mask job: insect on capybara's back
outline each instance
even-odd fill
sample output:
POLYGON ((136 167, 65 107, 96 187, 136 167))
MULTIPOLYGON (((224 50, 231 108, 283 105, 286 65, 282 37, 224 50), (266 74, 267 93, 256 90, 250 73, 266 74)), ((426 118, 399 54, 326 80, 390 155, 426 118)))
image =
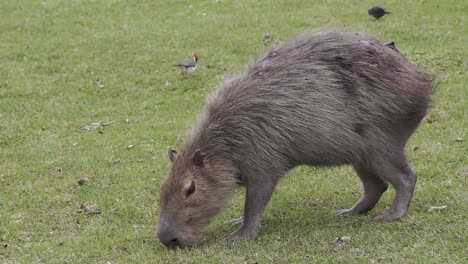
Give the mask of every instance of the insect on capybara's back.
POLYGON ((393 221, 404 215, 410 203, 416 181, 416 175, 405 158, 404 146, 426 113, 429 105, 432 88, 431 76, 407 60, 392 43, 385 44, 375 39, 358 33, 331 31, 304 34, 271 50, 248 67, 245 72, 223 82, 209 99, 201 116, 189 135, 180 152, 170 151, 171 167, 161 190, 161 212, 158 234, 161 241, 167 246, 195 244, 202 230, 225 203, 236 186, 240 184, 246 186, 246 199, 243 222, 238 230, 226 237, 233 240, 255 237, 265 208, 280 177, 293 167, 299 165, 329 166, 351 164, 364 184, 364 196, 351 208, 338 211, 338 215, 361 214, 373 208, 390 182, 396 189, 395 201, 390 211, 374 216, 374 220, 393 221))

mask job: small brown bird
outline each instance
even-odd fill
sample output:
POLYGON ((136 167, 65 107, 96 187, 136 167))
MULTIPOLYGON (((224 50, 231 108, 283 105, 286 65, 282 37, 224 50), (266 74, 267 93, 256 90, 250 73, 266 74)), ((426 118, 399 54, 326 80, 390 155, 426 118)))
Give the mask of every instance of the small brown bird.
POLYGON ((372 16, 377 19, 381 18, 382 17, 386 14, 390 14, 392 13, 388 11, 381 7, 377 6, 375 6, 368 10, 368 14, 371 16, 372 16))
POLYGON ((196 70, 198 60, 198 56, 195 52, 193 55, 193 57, 189 58, 187 58, 183 60, 174 66, 179 66, 182 71, 182 73, 190 73, 196 70))

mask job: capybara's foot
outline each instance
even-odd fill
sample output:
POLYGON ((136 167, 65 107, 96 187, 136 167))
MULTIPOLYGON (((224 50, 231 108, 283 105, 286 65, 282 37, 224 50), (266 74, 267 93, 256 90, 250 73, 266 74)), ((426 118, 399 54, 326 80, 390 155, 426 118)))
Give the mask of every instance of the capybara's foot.
POLYGON ((385 212, 384 213, 378 214, 374 216, 369 220, 374 221, 390 222, 395 221, 401 218, 404 214, 404 211, 403 213, 385 212))
POLYGON ((374 204, 373 202, 371 206, 363 206, 361 205, 363 204, 358 202, 356 205, 351 208, 346 209, 342 209, 335 212, 335 215, 338 216, 344 216, 353 215, 364 214, 368 212, 368 211, 372 209, 375 203, 374 204))
POLYGON ((360 213, 356 211, 352 209, 354 208, 351 208, 347 209, 342 209, 335 212, 335 215, 338 216, 342 216, 355 215, 360 213))
POLYGON ((236 231, 230 234, 225 235, 224 238, 226 240, 232 241, 248 239, 253 239, 256 237, 257 233, 257 231, 240 228, 236 231))

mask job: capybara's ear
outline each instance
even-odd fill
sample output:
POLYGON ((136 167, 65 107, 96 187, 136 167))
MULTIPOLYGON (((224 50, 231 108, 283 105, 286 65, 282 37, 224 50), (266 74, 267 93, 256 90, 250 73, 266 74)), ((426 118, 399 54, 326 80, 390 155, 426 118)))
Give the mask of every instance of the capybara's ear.
POLYGON ((204 161, 205 155, 201 153, 202 152, 198 149, 193 155, 192 158, 193 164, 199 167, 203 167, 204 165, 204 161))
POLYGON ((170 161, 172 162, 176 159, 177 155, 177 152, 174 150, 170 148, 168 150, 168 156, 170 161))

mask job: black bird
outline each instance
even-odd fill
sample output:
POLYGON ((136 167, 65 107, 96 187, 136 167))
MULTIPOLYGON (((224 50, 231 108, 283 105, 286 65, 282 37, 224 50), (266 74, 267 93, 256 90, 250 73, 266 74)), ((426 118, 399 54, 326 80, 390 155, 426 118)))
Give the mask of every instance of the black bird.
POLYGON ((385 46, 390 48, 395 51, 399 52, 400 51, 396 48, 395 43, 394 41, 391 42, 383 44, 385 45, 385 46))
POLYGON ((391 12, 386 11, 384 8, 377 6, 375 6, 368 10, 368 14, 371 16, 372 16, 377 19, 378 19, 386 14, 390 14, 391 12))

